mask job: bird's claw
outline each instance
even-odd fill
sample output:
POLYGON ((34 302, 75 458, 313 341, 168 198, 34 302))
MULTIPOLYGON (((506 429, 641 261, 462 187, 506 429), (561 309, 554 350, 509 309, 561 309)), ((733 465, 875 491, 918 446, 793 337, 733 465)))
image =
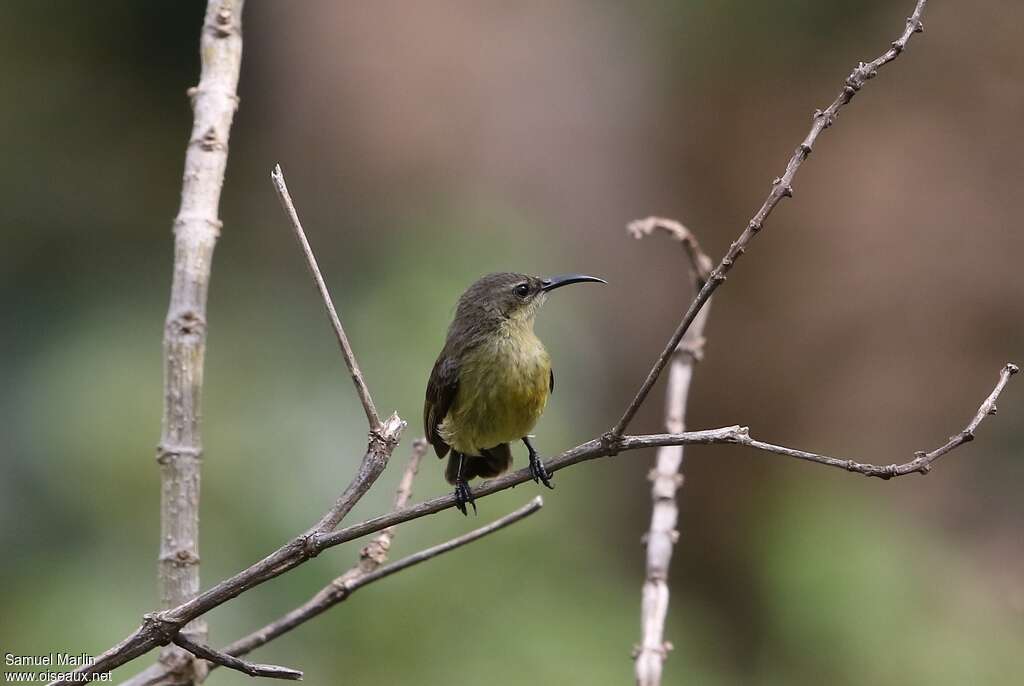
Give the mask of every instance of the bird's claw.
POLYGON ((551 476, 545 467, 539 455, 531 452, 529 465, 532 477, 535 483, 542 484, 550 489, 555 489, 550 480, 551 476))
POLYGON ((457 508, 463 515, 468 516, 468 512, 466 506, 467 502, 474 508, 474 514, 477 514, 477 510, 474 497, 467 481, 461 478, 457 480, 454 493, 457 508))

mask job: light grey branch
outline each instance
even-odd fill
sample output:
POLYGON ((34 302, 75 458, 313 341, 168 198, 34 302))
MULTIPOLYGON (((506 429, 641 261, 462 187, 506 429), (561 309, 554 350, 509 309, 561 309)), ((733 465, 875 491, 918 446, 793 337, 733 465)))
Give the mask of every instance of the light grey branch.
MULTIPOLYGON (((198 86, 189 90, 195 117, 185 157, 180 209, 174 222, 175 248, 172 286, 163 339, 164 363, 164 401, 161 436, 157 452, 161 478, 161 525, 158 570, 158 586, 162 608, 172 608, 194 597, 199 592, 199 522, 201 439, 201 402, 206 336, 206 306, 214 247, 221 227, 218 210, 228 155, 229 133, 238 101, 236 94, 242 51, 241 20, 243 0, 209 0, 200 39, 201 73, 198 86)), ((170 647, 161 653, 160 661, 175 671, 177 684, 202 681, 203 674, 193 672, 194 661, 186 653, 170 647)), ((183 630, 200 642, 206 639, 207 629, 204 620, 198 620, 183 630)))
POLYGON ((217 665, 227 667, 241 672, 253 677, 262 677, 287 680, 302 680, 303 672, 293 669, 274 665, 262 664, 248 662, 192 641, 179 632, 173 639, 175 644, 196 656, 217 665))
POLYGON ((847 78, 840 93, 826 109, 815 111, 810 131, 792 155, 782 176, 775 179, 768 197, 714 270, 689 307, 633 399, 616 425, 603 438, 611 446, 624 433, 674 352, 683 336, 711 295, 726 279, 728 273, 761 229, 771 212, 782 199, 793 195, 792 183, 797 171, 810 154, 819 134, 834 123, 840 111, 879 69, 902 53, 913 33, 923 31, 921 19, 927 0, 918 0, 911 16, 907 18, 903 33, 884 54, 869 63, 859 63, 847 78))
POLYGON ((271 174, 272 180, 283 208, 290 219, 293 229, 307 262, 313 281, 323 300, 329 318, 342 351, 348 369, 363 407, 371 432, 380 431, 381 422, 352 349, 315 258, 302 227, 287 187, 280 165, 276 165, 271 174))
MULTIPOLYGON (((408 521, 455 507, 455 495, 449 494, 391 512, 327 534, 318 533, 314 528, 299 536, 253 565, 175 608, 145 615, 142 625, 122 641, 61 680, 51 682, 50 686, 72 683, 91 675, 107 672, 161 645, 166 645, 176 633, 190 621, 244 592, 300 565, 327 549, 408 521)), ((916 472, 927 473, 933 461, 960 445, 971 440, 981 420, 976 415, 965 430, 934 451, 916 456, 913 461, 900 465, 880 466, 801 451, 752 439, 747 428, 737 425, 715 429, 674 434, 657 434, 620 437, 610 445, 606 437, 591 440, 572 448, 545 462, 546 469, 555 472, 578 463, 628 451, 671 445, 694 445, 737 444, 884 479, 916 472)), ((522 469, 483 483, 474 489, 474 496, 479 499, 533 479, 529 469, 522 469)), ((979 412, 981 418, 989 414, 1010 376, 1020 371, 1016 365, 1008 364, 1001 371, 999 383, 983 403, 979 412)), ((403 423, 393 414, 395 439, 403 423)))
MULTIPOLYGON (((669 605, 668 575, 674 545, 678 539, 676 525, 678 518, 677 492, 684 480, 681 470, 684 456, 684 446, 662 446, 657 452, 655 468, 650 472, 652 505, 650 527, 644 538, 646 549, 646 573, 642 589, 641 622, 642 638, 634 652, 636 681, 639 686, 660 686, 664 661, 672 644, 664 640, 664 627, 669 605)), ((711 304, 710 299, 686 332, 672 356, 666 392, 666 409, 665 428, 670 434, 685 432, 685 417, 688 395, 695 365, 702 358, 705 341, 704 330, 711 304)), ((629 223, 628 232, 639 239, 659 228, 684 246, 690 267, 691 283, 698 292, 710 275, 711 261, 701 249, 693 233, 680 223, 669 219, 651 217, 629 223)))

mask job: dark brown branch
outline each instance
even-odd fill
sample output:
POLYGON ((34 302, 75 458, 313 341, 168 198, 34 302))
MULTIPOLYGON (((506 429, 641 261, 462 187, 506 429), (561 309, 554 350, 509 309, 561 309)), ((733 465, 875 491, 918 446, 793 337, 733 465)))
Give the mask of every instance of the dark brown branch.
MULTIPOLYGON (((73 676, 52 682, 50 686, 69 683, 89 675, 107 672, 161 645, 166 645, 186 623, 249 589, 304 563, 324 550, 398 524, 449 509, 455 505, 454 495, 447 495, 382 515, 328 534, 321 534, 313 530, 294 539, 252 566, 225 580, 190 601, 169 610, 145 615, 143 624, 127 638, 97 657, 93 662, 72 672, 73 676)), ((880 466, 805 452, 753 440, 746 427, 736 426, 677 434, 658 434, 620 437, 611 443, 604 437, 587 441, 545 462, 547 469, 553 472, 577 463, 623 452, 667 445, 722 444, 737 444, 872 476, 887 478, 918 472, 925 473, 932 462, 959 445, 969 441, 981 420, 976 416, 964 431, 939 448, 902 465, 880 466)), ((523 469, 483 483, 472 491, 478 499, 532 479, 529 469, 523 469)), ((982 418, 989 412, 1010 376, 1020 371, 1016 365, 1008 364, 1002 369, 998 384, 979 409, 982 418)))
POLYGON ((251 663, 192 641, 179 632, 172 640, 175 644, 196 656, 217 665, 227 667, 241 672, 253 677, 262 677, 287 680, 301 680, 304 675, 301 671, 274 665, 251 663))
POLYGON ((624 433, 698 313, 714 292, 726 279, 728 273, 761 229, 771 212, 782 199, 793 195, 792 183, 797 171, 810 154, 820 133, 834 123, 840 111, 881 67, 895 59, 902 52, 913 33, 923 31, 921 19, 927 0, 918 0, 912 15, 906 19, 904 31, 886 52, 872 62, 859 64, 847 78, 840 93, 826 109, 815 111, 810 131, 792 155, 782 176, 775 179, 768 197, 714 270, 691 304, 635 396, 614 428, 604 436, 605 443, 611 444, 624 433))
POLYGON ((302 227, 288 190, 280 165, 276 165, 271 176, 282 206, 290 220, 296 237, 305 257, 315 285, 322 298, 337 339, 342 350, 345 362, 363 407, 372 433, 381 429, 381 422, 353 352, 311 248, 302 227))

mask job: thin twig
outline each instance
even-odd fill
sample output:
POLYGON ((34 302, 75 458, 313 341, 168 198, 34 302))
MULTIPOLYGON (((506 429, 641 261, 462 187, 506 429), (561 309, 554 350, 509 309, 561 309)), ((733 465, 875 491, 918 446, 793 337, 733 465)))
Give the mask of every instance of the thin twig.
POLYGON ((296 237, 302 250, 315 285, 322 298, 337 339, 343 353, 344 359, 361 402, 371 431, 380 431, 381 422, 352 349, 313 253, 300 222, 285 181, 280 165, 276 165, 271 176, 282 206, 290 220, 296 237))
POLYGON ((320 270, 315 256, 303 230, 284 178, 280 165, 276 165, 271 174, 271 178, 279 197, 282 207, 290 219, 293 229, 314 281, 323 301, 370 426, 368 448, 352 481, 333 506, 308 533, 322 534, 333 530, 383 472, 404 423, 395 414, 382 424, 320 270))
POLYGON ((275 665, 252 663, 213 649, 207 646, 193 642, 180 633, 173 638, 174 643, 198 657, 208 661, 215 665, 222 666, 239 671, 253 677, 262 677, 287 680, 302 680, 303 672, 289 668, 275 665))
POLYGON ((925 474, 929 472, 936 461, 961 445, 974 440, 976 430, 985 417, 996 413, 996 401, 1011 377, 1019 372, 1020 368, 1016 364, 1007 363, 1000 372, 999 380, 989 396, 983 401, 974 417, 962 431, 950 437, 945 444, 929 452, 917 451, 913 460, 900 464, 892 464, 884 466, 858 463, 851 460, 830 457, 758 441, 747 436, 737 443, 756 449, 836 467, 868 476, 888 479, 915 473, 925 474))
POLYGON ((907 18, 903 33, 880 58, 868 63, 859 63, 847 78, 841 92, 825 110, 816 110, 810 131, 792 155, 782 176, 775 179, 768 197, 714 270, 691 304, 635 396, 614 428, 603 437, 610 446, 624 433, 660 375, 686 331, 692 324, 697 314, 714 292, 726 279, 729 271, 763 227, 765 221, 782 198, 793 196, 792 182, 797 171, 810 154, 820 133, 834 123, 840 111, 881 67, 895 59, 904 49, 912 34, 923 30, 921 19, 927 0, 918 0, 912 15, 907 18))
MULTIPOLYGON (((302 564, 327 549, 393 526, 454 507, 456 503, 454 495, 449 494, 373 518, 328 534, 321 534, 313 530, 299 536, 248 568, 208 589, 188 602, 171 609, 145 615, 143 624, 126 638, 85 665, 49 685, 67 684, 95 674, 108 672, 160 645, 164 645, 188 622, 246 591, 302 564)), ((545 462, 545 467, 553 472, 581 462, 629 451, 669 445, 692 445, 737 444, 881 478, 928 472, 932 462, 961 444, 970 441, 980 421, 976 416, 964 431, 939 448, 902 465, 879 466, 811 453, 757 441, 751 438, 747 427, 737 425, 715 429, 674 434, 657 434, 620 437, 610 445, 605 437, 593 439, 568 450, 545 462)), ((472 491, 478 499, 533 479, 529 469, 522 469, 481 484, 472 491)), ((978 411, 982 418, 987 414, 1010 377, 1020 371, 1016 365, 1008 364, 1001 370, 999 382, 978 411)))
MULTIPOLYGON (((662 446, 657 452, 655 468, 648 474, 651 481, 652 514, 649 529, 643 538, 646 545, 646 573, 642 590, 641 621, 642 639, 635 651, 635 673, 638 686, 659 686, 664 662, 672 644, 664 640, 664 626, 669 604, 668 574, 674 546, 678 539, 676 525, 678 518, 677 492, 684 480, 681 471, 684 455, 684 446, 662 446)), ((672 357, 666 391, 666 409, 665 428, 670 433, 682 433, 685 429, 686 406, 695 365, 702 358, 705 341, 704 330, 711 304, 710 299, 685 334, 672 357)), ((665 218, 651 217, 629 223, 627 231, 638 239, 660 229, 684 245, 690 267, 691 283, 698 292, 710 275, 711 261, 701 249, 693 233, 679 222, 665 218)))
POLYGON ((473 542, 533 514, 543 506, 543 499, 538 495, 531 502, 515 511, 483 527, 368 572, 339 577, 322 589, 307 602, 275 621, 226 647, 224 651, 234 655, 244 655, 315 617, 347 599, 357 590, 362 587, 437 556, 473 542))
MULTIPOLYGON (((174 222, 174 264, 170 298, 163 336, 164 380, 162 428, 157 453, 161 482, 159 557, 157 579, 162 608, 171 608, 192 598, 200 591, 199 516, 202 444, 201 435, 201 406, 206 338, 207 297, 214 249, 221 226, 217 213, 227 163, 229 135, 238 100, 236 93, 242 54, 241 16, 244 0, 209 0, 200 39, 201 72, 198 86, 188 90, 194 113, 190 138, 186 149, 180 207, 174 222)), ((188 654, 170 646, 160 654, 160 662, 175 671, 177 684, 202 682, 204 675, 192 669, 197 666, 188 654)), ((198 641, 204 641, 208 630, 202 619, 183 629, 198 641)))

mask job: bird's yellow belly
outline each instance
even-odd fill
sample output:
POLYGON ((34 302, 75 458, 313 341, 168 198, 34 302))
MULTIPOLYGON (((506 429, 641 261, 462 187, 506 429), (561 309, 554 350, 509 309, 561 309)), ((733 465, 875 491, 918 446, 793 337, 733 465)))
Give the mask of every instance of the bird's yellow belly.
POLYGON ((467 356, 460 372, 458 390, 451 409, 439 428, 442 438, 461 453, 478 456, 481 450, 519 439, 529 434, 544 410, 550 390, 550 359, 542 344, 531 331, 526 335, 500 337, 493 345, 483 346, 467 356))

